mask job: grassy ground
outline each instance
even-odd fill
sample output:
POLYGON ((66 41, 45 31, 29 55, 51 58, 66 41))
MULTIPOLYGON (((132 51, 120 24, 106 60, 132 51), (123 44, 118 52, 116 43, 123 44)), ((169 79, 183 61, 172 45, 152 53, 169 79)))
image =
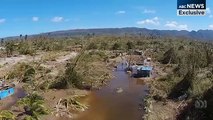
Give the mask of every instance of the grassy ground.
MULTIPOLYGON (((177 90, 181 91, 182 87, 179 87, 175 89, 173 88, 182 81, 182 79, 178 77, 171 76, 169 75, 173 72, 168 72, 175 66, 162 65, 158 66, 158 64, 155 68, 155 69, 158 74, 156 78, 145 82, 150 86, 150 93, 146 100, 146 106, 145 108, 147 113, 145 116, 145 120, 178 120, 185 119, 189 116, 190 119, 207 119, 202 117, 196 117, 198 116, 194 113, 200 114, 201 111, 210 109, 211 108, 206 108, 202 109, 194 108, 195 104, 193 101, 197 99, 203 100, 202 96, 208 91, 211 89, 212 85, 211 78, 210 80, 207 76, 207 72, 210 78, 211 74, 208 67, 198 72, 197 73, 195 79, 195 83, 193 83, 194 89, 189 90, 190 93, 192 97, 191 98, 188 94, 187 98, 181 98, 180 96, 176 98, 169 98, 169 96, 173 90, 177 91, 177 90), (172 81, 168 81, 169 78, 172 81)), ((202 114, 206 114, 205 117, 210 118, 207 113, 203 112, 202 114)), ((210 97, 207 99, 207 101, 211 100, 210 97)), ((173 92, 177 94, 179 92, 173 92)), ((211 107, 211 103, 207 103, 210 105, 211 107)))

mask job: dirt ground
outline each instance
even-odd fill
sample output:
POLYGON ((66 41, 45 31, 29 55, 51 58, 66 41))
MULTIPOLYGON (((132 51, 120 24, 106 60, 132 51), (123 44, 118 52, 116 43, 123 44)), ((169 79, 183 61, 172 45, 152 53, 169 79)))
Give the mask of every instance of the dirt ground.
MULTIPOLYGON (((4 58, 0 58, 0 78, 3 78, 7 73, 8 72, 11 70, 14 65, 20 62, 26 62, 37 61, 41 61, 43 56, 46 54, 43 52, 41 52, 39 53, 35 56, 22 55, 14 57, 4 58)), ((62 56, 58 56, 60 57, 56 58, 56 61, 49 61, 42 64, 44 67, 51 68, 51 67, 53 68, 58 64, 64 63, 67 60, 75 57, 76 55, 77 57, 77 53, 75 52, 69 52, 62 56)))
MULTIPOLYGON (((42 57, 47 53, 42 52, 33 57, 32 56, 22 55, 14 57, 4 58, 0 58, 0 78, 4 78, 8 72, 12 69, 14 65, 20 62, 28 62, 37 61, 41 61, 42 57)), ((23 90, 21 86, 23 86, 15 81, 13 82, 16 83, 15 92, 16 93, 0 101, 0 110, 4 109, 8 109, 12 106, 21 98, 25 96, 25 92, 23 90)), ((60 66, 60 64, 63 64, 68 60, 77 56, 77 53, 75 52, 69 52, 65 54, 62 55, 64 56, 60 56, 54 61, 48 61, 44 63, 43 64, 42 62, 43 66, 52 68, 52 74, 57 74, 57 66, 60 66)), ((49 93, 51 95, 63 95, 61 91, 58 91, 54 93, 54 90, 53 93, 49 93)), ((46 95, 43 95, 46 97, 48 93, 46 95)))
POLYGON ((151 101, 152 103, 152 105, 150 107, 148 117, 149 115, 148 120, 176 120, 176 114, 177 112, 176 113, 177 109, 176 108, 178 105, 179 104, 171 101, 168 101, 167 104, 165 104, 162 102, 151 101))
MULTIPOLYGON (((45 106, 49 109, 51 110, 50 114, 42 117, 42 120, 66 120, 70 118, 63 116, 65 117, 57 116, 56 110, 56 106, 60 99, 65 98, 69 98, 76 95, 81 96, 85 96, 89 94, 90 92, 85 90, 73 89, 68 89, 66 90, 50 90, 44 93, 42 93, 42 95, 45 99, 45 106)), ((73 117, 77 116, 78 111, 73 111, 72 116, 73 117)))
MULTIPOLYGON (((175 102, 171 100, 165 99, 165 101, 157 101, 153 99, 148 99, 149 104, 146 109, 147 109, 147 114, 145 116, 146 119, 144 120, 176 120, 176 116, 180 110, 183 104, 183 102, 175 102)), ((147 83, 150 87, 150 90, 154 92, 156 94, 160 94, 162 95, 161 91, 160 91, 154 87, 152 81, 157 80, 161 77, 164 76, 166 76, 170 70, 169 69, 165 70, 163 66, 159 63, 157 62, 153 62, 152 64, 154 67, 154 72, 153 70, 154 77, 146 80, 146 85, 147 83)), ((151 91, 150 96, 152 96, 153 95, 151 91)))

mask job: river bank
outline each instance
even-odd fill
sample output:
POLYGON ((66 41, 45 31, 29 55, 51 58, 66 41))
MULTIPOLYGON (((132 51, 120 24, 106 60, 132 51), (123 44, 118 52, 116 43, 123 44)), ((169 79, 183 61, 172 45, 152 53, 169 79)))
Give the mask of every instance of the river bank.
MULTIPOLYGON (((121 57, 117 57, 109 60, 109 63, 104 67, 108 67, 112 70, 111 72, 113 77, 111 80, 109 79, 102 83, 102 85, 98 84, 93 84, 99 86, 97 89, 92 90, 82 90, 73 88, 71 89, 65 89, 57 90, 51 89, 43 91, 39 93, 44 99, 45 106, 50 110, 50 114, 41 118, 47 120, 51 119, 52 120, 64 119, 85 120, 93 120, 93 118, 98 118, 101 120, 115 120, 120 119, 124 120, 137 119, 142 119, 145 112, 143 108, 144 106, 144 99, 147 94, 148 88, 144 81, 143 79, 133 78, 130 74, 126 73, 125 68, 128 66, 125 66, 126 61, 124 60, 129 56, 125 56, 121 57), (69 108, 69 114, 63 112, 63 110, 59 111, 55 108, 60 100, 65 100, 70 98, 73 96, 86 96, 79 100, 80 103, 89 107, 85 108, 82 112, 74 110, 71 108, 69 108), (118 66, 115 69, 114 66, 118 66)), ((13 103, 11 108, 4 108, 6 109, 10 109, 14 114, 19 116, 20 114, 24 113, 24 110, 14 103, 20 98, 19 95, 16 100, 12 97, 6 100, 12 99, 14 100, 13 103)), ((61 61, 58 59, 56 59, 56 62, 60 61, 60 64, 64 62, 68 59, 65 55, 66 60, 61 61)), ((18 118, 22 119, 22 115, 18 118)), ((15 93, 15 96, 20 94, 15 93)), ((65 57, 59 57, 61 59, 65 57)))
POLYGON ((149 89, 149 93, 144 100, 145 104, 144 108, 145 112, 144 116, 144 120, 177 120, 177 116, 182 109, 185 105, 186 102, 184 101, 175 101, 167 98, 167 94, 166 96, 165 91, 161 90, 163 89, 161 85, 159 83, 157 84, 158 81, 162 81, 160 80, 163 79, 170 73, 171 69, 171 68, 158 62, 154 62, 153 64, 155 69, 154 70, 155 77, 153 79, 149 79, 145 81, 145 82, 149 89))
POLYGON ((86 100, 89 104, 90 108, 86 111, 81 113, 80 114, 76 119, 73 120, 94 120, 94 118, 100 120, 116 120, 120 119, 125 120, 130 120, 141 119, 143 115, 144 111, 143 110, 143 99, 146 95, 147 88, 145 84, 143 84, 143 80, 140 80, 132 77, 127 73, 125 71, 126 66, 124 66, 121 62, 113 72, 114 78, 104 87, 99 90, 93 92, 89 95, 87 100, 86 100))

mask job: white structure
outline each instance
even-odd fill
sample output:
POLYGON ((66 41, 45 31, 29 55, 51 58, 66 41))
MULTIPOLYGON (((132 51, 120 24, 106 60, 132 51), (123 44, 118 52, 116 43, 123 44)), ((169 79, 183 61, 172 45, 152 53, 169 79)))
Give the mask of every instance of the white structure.
POLYGON ((5 47, 0 47, 0 50, 5 50, 5 47))
POLYGON ((148 58, 144 60, 144 66, 151 66, 151 58, 148 57, 148 58))

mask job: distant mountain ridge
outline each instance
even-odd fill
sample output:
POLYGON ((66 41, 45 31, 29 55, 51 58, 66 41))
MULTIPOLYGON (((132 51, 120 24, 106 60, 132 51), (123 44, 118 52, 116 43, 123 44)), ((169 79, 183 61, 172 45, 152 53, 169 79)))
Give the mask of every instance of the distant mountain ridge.
POLYGON ((74 36, 72 37, 84 35, 83 36, 90 34, 91 36, 92 34, 95 35, 99 36, 102 35, 113 35, 117 36, 126 35, 151 35, 161 37, 183 37, 191 39, 209 41, 213 41, 213 30, 207 30, 189 31, 183 30, 179 31, 175 30, 152 30, 144 28, 131 27, 127 27, 125 28, 106 28, 88 29, 80 29, 66 30, 58 31, 43 33, 35 35, 31 35, 32 37, 35 36, 39 36, 41 35, 53 37, 67 37, 74 36))

